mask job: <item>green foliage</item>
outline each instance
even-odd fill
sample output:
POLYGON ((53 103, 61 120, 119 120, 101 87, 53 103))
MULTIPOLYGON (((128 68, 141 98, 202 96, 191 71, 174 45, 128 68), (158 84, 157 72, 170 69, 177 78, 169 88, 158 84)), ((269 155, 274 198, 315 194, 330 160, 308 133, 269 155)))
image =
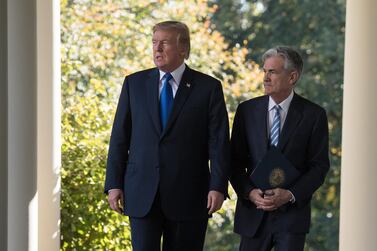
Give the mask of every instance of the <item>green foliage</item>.
POLYGON ((232 45, 239 44, 247 44, 250 53, 246 56, 259 63, 262 53, 273 46, 282 45, 293 46, 299 50, 304 59, 304 74, 297 87, 296 91, 324 107, 328 112, 330 135, 331 168, 325 183, 315 195, 312 205, 313 210, 311 231, 307 239, 307 249, 314 250, 338 250, 339 210, 340 184, 341 130, 343 83, 344 42, 345 14, 345 0, 319 0, 315 1, 303 0, 245 0, 241 8, 237 8, 241 1, 225 0, 213 0, 211 5, 218 9, 212 17, 215 28, 225 35, 226 41, 232 45))
MULTIPOLYGON (((109 210, 103 188, 108 142, 115 109, 124 75, 153 66, 151 44, 152 26, 157 22, 169 19, 181 20, 191 28, 192 52, 188 64, 193 68, 217 77, 222 81, 224 92, 231 118, 239 102, 261 93, 259 85, 263 76, 258 66, 246 59, 247 49, 239 46, 229 47, 221 34, 212 28, 208 16, 215 11, 205 0, 189 1, 150 1, 65 0, 61 2, 62 110, 62 170, 61 221, 61 250, 130 250, 130 235, 127 217, 120 216, 109 210)), ((209 224, 206 246, 206 250, 233 250, 238 244, 237 236, 232 231, 234 199, 228 201, 221 212, 216 214, 209 224)))
POLYGON ((67 102, 72 103, 63 110, 62 125, 63 142, 62 149, 62 157, 63 167, 61 172, 62 182, 63 180, 61 211, 61 250, 104 250, 104 246, 111 250, 132 250, 123 248, 129 246, 130 240, 130 235, 127 229, 128 223, 124 218, 111 212, 102 194, 103 188, 102 182, 104 178, 103 166, 105 165, 107 147, 105 143, 108 137, 109 125, 111 118, 108 110, 113 110, 113 107, 102 106, 99 98, 91 93, 88 93, 85 97, 75 96, 71 96, 67 102))

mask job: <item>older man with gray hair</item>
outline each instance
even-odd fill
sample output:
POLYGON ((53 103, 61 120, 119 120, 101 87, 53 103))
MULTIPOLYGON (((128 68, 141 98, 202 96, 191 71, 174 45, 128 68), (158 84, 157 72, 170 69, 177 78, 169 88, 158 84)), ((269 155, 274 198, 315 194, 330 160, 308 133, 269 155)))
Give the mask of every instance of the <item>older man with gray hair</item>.
MULTIPOLYGON (((278 47, 267 50, 262 58, 263 62, 264 78, 263 84, 266 95, 249 100, 239 105, 235 117, 232 131, 231 144, 231 166, 232 170, 230 181, 238 196, 236 209, 234 231, 241 235, 240 251, 269 251, 274 247, 276 251, 302 251, 304 247, 306 234, 309 230, 311 214, 310 202, 313 194, 323 183, 329 168, 328 145, 328 127, 326 113, 324 109, 295 93, 294 88, 302 73, 303 65, 302 59, 298 52, 288 47, 278 47), (261 168, 261 160, 269 157, 272 148, 295 169, 298 176, 293 182, 284 187, 274 187, 262 190, 256 182, 266 177, 250 177, 257 166, 261 168)), ((277 166, 284 164, 279 162, 277 166)))

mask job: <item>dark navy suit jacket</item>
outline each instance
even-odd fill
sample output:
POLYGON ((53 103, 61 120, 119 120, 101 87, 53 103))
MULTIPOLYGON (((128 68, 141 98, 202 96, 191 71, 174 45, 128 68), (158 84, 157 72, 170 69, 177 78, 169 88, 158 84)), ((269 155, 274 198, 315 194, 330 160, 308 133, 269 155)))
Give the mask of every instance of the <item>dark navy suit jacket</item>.
MULTIPOLYGON (((274 212, 276 216, 276 227, 281 231, 297 233, 305 233, 309 231, 311 214, 310 203, 312 195, 322 184, 329 169, 328 146, 328 126, 326 113, 324 109, 294 93, 281 134, 278 147, 289 161, 298 169, 301 174, 297 181, 288 188, 294 195, 297 201, 293 204, 289 203, 274 212)), ((255 187, 248 177, 268 149, 267 123, 268 105, 269 96, 262 96, 247 101, 239 105, 235 117, 232 131, 231 146, 231 164, 232 168, 231 183, 238 195, 238 199, 236 209, 234 229, 236 233, 250 237, 254 236, 262 221, 264 211, 256 208, 255 204, 246 199, 248 193, 255 187)))
POLYGON ((227 113, 223 95, 221 83, 217 80, 207 75, 193 70, 186 66, 174 100, 172 111, 169 117, 166 128, 162 131, 159 114, 159 70, 155 68, 135 73, 125 78, 114 121, 110 142, 106 172, 105 191, 116 188, 124 190, 125 199, 124 207, 126 215, 134 217, 143 217, 148 213, 158 190, 163 214, 173 220, 187 220, 208 217, 207 202, 207 195, 210 190, 215 190, 227 195, 227 181, 229 177, 229 130, 227 113))

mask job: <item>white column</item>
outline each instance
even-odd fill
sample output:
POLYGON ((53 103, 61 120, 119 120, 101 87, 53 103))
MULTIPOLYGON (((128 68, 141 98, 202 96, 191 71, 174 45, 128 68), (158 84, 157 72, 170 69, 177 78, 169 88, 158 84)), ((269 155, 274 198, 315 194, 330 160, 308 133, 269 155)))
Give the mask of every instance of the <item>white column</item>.
POLYGON ((377 72, 376 68, 377 52, 377 30, 376 26, 377 20, 375 13, 377 9, 377 0, 347 0, 346 30, 344 94, 343 114, 342 155, 340 223, 340 251, 352 251, 356 250, 371 251, 376 250, 377 221, 377 136, 377 72))
POLYGON ((59 232, 59 218, 60 188, 59 174, 60 160, 60 97, 59 22, 59 0, 8 0, 6 13, 7 21, 7 92, 8 96, 7 105, 7 175, 7 218, 6 235, 7 240, 6 249, 0 250, 17 251, 23 250, 36 251, 50 251, 59 250, 60 237, 59 232))
POLYGON ((7 233, 8 251, 37 250, 37 244, 33 237, 37 231, 37 226, 34 221, 37 220, 37 214, 32 202, 35 197, 37 192, 36 175, 37 170, 36 159, 36 137, 37 130, 36 126, 37 120, 36 115, 36 89, 37 85, 36 78, 36 29, 35 22, 36 18, 35 5, 35 1, 31 0, 7 0, 8 34, 8 142, 7 146, 8 154, 8 212, 7 233))
POLYGON ((38 251, 50 251, 59 250, 60 242, 60 165, 61 160, 60 147, 60 43, 60 0, 37 0, 37 89, 37 183, 38 205, 38 251))

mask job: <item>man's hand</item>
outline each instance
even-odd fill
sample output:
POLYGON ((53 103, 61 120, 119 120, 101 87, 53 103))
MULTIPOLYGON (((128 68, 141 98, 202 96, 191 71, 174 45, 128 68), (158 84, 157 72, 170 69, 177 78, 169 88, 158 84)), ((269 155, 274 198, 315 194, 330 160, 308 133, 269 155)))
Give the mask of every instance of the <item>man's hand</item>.
POLYGON ((110 189, 108 193, 108 201, 111 209, 121 214, 123 213, 123 199, 124 199, 123 195, 123 191, 120 189, 110 189))
POLYGON ((261 209, 267 211, 272 211, 276 209, 271 200, 266 199, 266 195, 259 189, 253 189, 249 194, 249 199, 256 205, 257 209, 261 209))
POLYGON ((209 215, 215 212, 220 209, 223 203, 224 199, 224 195, 222 193, 213 190, 208 193, 208 197, 207 208, 209 209, 208 213, 209 215))
POLYGON ((249 193, 248 197, 250 201, 254 203, 257 207, 258 208, 262 205, 264 205, 265 201, 264 203, 263 192, 259 189, 254 189, 249 193))
POLYGON ((279 188, 275 188, 277 189, 266 190, 263 194, 262 191, 258 189, 254 189, 250 192, 249 197, 250 200, 256 205, 258 209, 261 209, 265 211, 272 211, 289 202, 292 197, 292 194, 287 190, 279 188))
POLYGON ((264 199, 269 200, 273 207, 278 208, 283 205, 287 203, 291 200, 292 196, 292 195, 288 190, 279 188, 274 188, 276 189, 267 190, 263 193, 265 193, 264 199))

